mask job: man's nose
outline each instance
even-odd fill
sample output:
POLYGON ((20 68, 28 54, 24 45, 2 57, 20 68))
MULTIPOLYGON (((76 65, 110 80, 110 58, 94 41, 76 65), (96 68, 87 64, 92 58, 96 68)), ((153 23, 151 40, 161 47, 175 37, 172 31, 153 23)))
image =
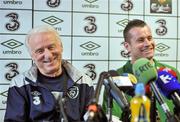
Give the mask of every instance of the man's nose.
POLYGON ((144 44, 145 45, 150 45, 152 43, 146 38, 145 37, 144 44))
POLYGON ((52 52, 48 49, 45 49, 44 53, 45 55, 45 57, 51 57, 52 56, 52 52))

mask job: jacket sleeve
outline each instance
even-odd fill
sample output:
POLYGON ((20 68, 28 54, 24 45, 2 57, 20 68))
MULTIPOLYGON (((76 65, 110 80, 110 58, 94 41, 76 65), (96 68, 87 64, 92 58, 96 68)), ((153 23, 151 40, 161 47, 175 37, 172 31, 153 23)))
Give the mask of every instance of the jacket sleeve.
POLYGON ((25 101, 25 97, 23 95, 22 87, 12 86, 14 87, 10 87, 8 91, 7 103, 5 115, 4 120, 4 122, 11 122, 9 121, 13 122, 11 121, 25 122, 26 120, 28 108, 25 106, 27 106, 25 101))

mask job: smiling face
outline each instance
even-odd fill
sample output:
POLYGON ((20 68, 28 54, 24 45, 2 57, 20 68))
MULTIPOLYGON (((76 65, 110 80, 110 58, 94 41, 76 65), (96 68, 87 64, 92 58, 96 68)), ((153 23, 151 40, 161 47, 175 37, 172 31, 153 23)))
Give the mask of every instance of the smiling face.
POLYGON ((154 55, 155 47, 155 43, 152 37, 151 31, 149 27, 147 25, 143 27, 135 27, 129 30, 128 35, 128 39, 124 44, 125 47, 130 54, 132 59, 132 63, 134 63, 137 59, 142 58, 148 58, 149 60, 153 60, 152 59, 154 55))
POLYGON ((62 54, 63 50, 61 42, 53 32, 40 32, 33 35, 33 36, 29 38, 28 44, 30 52, 30 54, 33 60, 37 66, 39 70, 43 75, 53 77, 59 75, 61 72, 61 68, 60 70, 61 64, 62 54))

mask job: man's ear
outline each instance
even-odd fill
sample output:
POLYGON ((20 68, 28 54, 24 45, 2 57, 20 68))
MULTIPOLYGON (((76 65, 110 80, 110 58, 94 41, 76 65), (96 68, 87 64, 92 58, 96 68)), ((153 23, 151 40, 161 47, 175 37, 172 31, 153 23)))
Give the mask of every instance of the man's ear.
POLYGON ((63 45, 61 45, 61 50, 63 53, 63 45))
POLYGON ((131 51, 129 43, 125 41, 124 44, 124 46, 128 53, 130 53, 130 49, 131 51))
POLYGON ((63 46, 62 42, 60 42, 61 50, 62 53, 63 51, 63 46))

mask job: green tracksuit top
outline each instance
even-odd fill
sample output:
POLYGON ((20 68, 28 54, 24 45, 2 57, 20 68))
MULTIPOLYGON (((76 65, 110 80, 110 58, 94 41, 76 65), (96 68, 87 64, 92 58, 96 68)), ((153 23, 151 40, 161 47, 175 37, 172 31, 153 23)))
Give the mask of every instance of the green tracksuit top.
MULTIPOLYGON (((125 65, 118 69, 117 70, 118 74, 120 75, 124 73, 129 73, 133 74, 132 65, 130 61, 127 61, 125 65)), ((171 69, 176 72, 177 78, 178 76, 178 81, 180 81, 180 73, 173 67, 166 64, 161 63, 158 61, 154 59, 155 66, 157 69, 166 67, 171 69)), ((122 111, 118 104, 113 100, 113 103, 112 114, 120 118, 121 118, 122 111)), ((166 116, 163 110, 157 101, 156 99, 156 108, 157 108, 160 120, 160 122, 165 122, 166 118, 166 116)), ((167 99, 166 97, 162 95, 163 98, 169 107, 172 114, 174 114, 174 105, 172 101, 172 100, 167 99)), ((103 103, 103 110, 106 111, 107 111, 107 99, 106 94, 104 94, 103 103)), ((129 101, 131 100, 132 96, 127 94, 126 95, 129 101)))

